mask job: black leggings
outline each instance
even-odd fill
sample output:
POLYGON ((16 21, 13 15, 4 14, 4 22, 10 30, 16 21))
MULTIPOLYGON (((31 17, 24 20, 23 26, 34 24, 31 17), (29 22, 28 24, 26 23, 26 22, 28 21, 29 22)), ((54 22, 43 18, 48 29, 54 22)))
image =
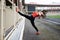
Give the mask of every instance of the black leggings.
POLYGON ((30 16, 20 13, 22 12, 17 12, 22 16, 23 16, 28 19, 29 19, 32 25, 35 29, 38 33, 38 30, 34 23, 35 18, 32 17, 34 16, 30 16))

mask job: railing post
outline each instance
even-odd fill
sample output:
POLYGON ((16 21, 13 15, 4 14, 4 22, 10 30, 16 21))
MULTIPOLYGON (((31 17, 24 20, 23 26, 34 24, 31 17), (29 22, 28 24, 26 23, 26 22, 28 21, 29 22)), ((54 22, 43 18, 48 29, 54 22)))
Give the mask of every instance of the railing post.
POLYGON ((14 27, 16 27, 16 7, 17 6, 13 5, 13 9, 14 17, 14 27))
POLYGON ((4 37, 3 32, 4 34, 3 30, 4 26, 3 28, 3 6, 4 2, 3 1, 5 0, 1 0, 1 40, 4 40, 3 35, 4 37))
POLYGON ((13 0, 12 1, 10 0, 9 1, 12 5, 14 16, 14 29, 16 26, 15 27, 16 20, 16 7, 13 0))

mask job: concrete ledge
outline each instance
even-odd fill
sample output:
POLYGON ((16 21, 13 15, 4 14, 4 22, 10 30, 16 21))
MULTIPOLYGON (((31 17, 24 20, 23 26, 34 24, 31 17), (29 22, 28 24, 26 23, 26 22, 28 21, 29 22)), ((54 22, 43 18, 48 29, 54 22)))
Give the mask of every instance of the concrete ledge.
POLYGON ((16 26, 15 30, 13 32, 7 40, 22 40, 24 28, 25 23, 25 19, 26 18, 22 17, 23 19, 19 22, 18 23, 16 26))

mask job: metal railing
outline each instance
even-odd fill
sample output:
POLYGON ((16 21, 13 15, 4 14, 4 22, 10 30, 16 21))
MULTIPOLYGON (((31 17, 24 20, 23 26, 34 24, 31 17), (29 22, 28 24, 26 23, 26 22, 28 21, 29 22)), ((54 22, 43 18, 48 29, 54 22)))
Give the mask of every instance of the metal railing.
MULTIPOLYGON (((13 26, 14 26, 7 35, 5 33, 6 37, 5 35, 4 40, 8 40, 8 39, 15 29, 16 27, 16 20, 17 22, 16 17, 16 10, 15 12, 16 8, 16 7, 14 3, 12 3, 14 2, 10 0, 8 1, 12 4, 13 10, 12 8, 14 15, 14 22, 13 26)), ((9 28, 8 27, 8 29, 9 29, 9 28)))
MULTIPOLYGON (((9 8, 4 8, 5 6, 4 6, 4 2, 5 0, 1 0, 1 36, 0 37, 1 37, 1 40, 9 40, 9 38, 15 30, 17 28, 16 26, 18 22, 21 21, 22 18, 21 16, 17 14, 17 12, 16 12, 16 6, 13 1, 9 0, 10 3, 12 4, 12 9, 9 9, 9 8), (9 16, 12 16, 13 17, 12 20, 9 20, 9 16), (5 29, 5 26, 10 25, 8 27, 6 27, 6 29, 5 29), (8 21, 11 21, 11 22, 8 23, 8 21), (12 25, 11 22, 14 22, 12 25), (12 10, 12 13, 11 13, 12 10), (14 13, 12 14, 12 13, 14 13), (7 22, 7 24, 6 23, 7 22), (8 9, 8 10, 7 9, 8 9), (6 11, 6 12, 5 11, 6 11), (9 12, 10 12, 10 13, 9 12), (11 14, 10 13, 11 13, 11 14), (10 14, 10 15, 9 15, 10 14), (14 18, 14 19, 13 19, 14 18), (6 21, 5 20, 6 20, 6 21), (13 21, 12 21, 13 20, 13 21), (5 22, 5 23, 4 22, 5 22), (6 24, 6 25, 5 25, 6 24), (10 24, 11 24, 11 25, 10 24)), ((11 18, 10 18, 11 19, 11 18)), ((22 30, 21 31, 22 31, 22 30)))

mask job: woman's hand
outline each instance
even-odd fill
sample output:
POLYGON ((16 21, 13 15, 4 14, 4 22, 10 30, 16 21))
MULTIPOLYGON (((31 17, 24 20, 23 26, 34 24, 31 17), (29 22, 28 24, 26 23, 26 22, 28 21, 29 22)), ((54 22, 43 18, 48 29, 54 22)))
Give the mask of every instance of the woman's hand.
POLYGON ((19 10, 17 6, 16 8, 16 12, 19 12, 19 10))
POLYGON ((39 12, 39 19, 40 17, 45 18, 46 15, 42 12, 39 12))

